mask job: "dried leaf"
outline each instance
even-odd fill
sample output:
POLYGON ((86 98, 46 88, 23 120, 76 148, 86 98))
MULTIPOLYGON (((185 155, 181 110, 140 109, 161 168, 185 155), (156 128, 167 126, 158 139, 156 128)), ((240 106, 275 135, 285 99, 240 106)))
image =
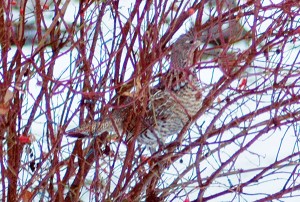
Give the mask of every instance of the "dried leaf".
POLYGON ((24 194, 22 196, 22 200, 23 202, 27 202, 32 201, 30 199, 32 198, 33 192, 27 191, 29 190, 24 190, 24 194))
POLYGON ((5 96, 4 97, 4 103, 6 103, 12 99, 13 97, 13 92, 12 92, 8 89, 6 92, 5 96))
POLYGON ((9 105, 6 103, 0 103, 0 115, 6 115, 8 113, 9 109, 9 105))

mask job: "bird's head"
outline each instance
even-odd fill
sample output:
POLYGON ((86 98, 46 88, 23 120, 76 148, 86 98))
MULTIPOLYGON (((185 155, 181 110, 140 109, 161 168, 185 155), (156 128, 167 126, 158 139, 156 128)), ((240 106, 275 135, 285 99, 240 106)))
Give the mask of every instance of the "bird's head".
POLYGON ((201 42, 197 36, 197 34, 195 31, 191 30, 185 34, 181 35, 176 41, 173 45, 171 53, 171 66, 175 69, 182 68, 186 68, 192 65, 194 51, 200 46, 201 42))

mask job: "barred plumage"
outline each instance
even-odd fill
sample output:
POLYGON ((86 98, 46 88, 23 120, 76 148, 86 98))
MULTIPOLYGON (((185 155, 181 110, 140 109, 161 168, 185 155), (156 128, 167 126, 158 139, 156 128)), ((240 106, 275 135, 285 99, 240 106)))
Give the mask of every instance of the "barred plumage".
MULTIPOLYGON (((201 90, 196 75, 194 74, 193 61, 193 53, 200 44, 195 33, 191 31, 179 37, 172 47, 171 56, 171 63, 170 68, 158 86, 151 89, 152 94, 149 101, 146 116, 142 121, 142 129, 137 139, 139 143, 154 147, 159 144, 164 142, 165 138, 180 132, 185 124, 198 112, 201 107, 201 90)), ((91 133, 94 135, 100 134, 106 131, 109 132, 115 132, 121 135, 123 132, 125 122, 129 113, 132 108, 128 107, 121 110, 114 110, 103 120, 94 122, 72 130, 67 132, 70 134, 82 134, 87 135, 91 133)), ((131 133, 137 120, 133 120, 129 123, 130 128, 126 133, 131 133)))
POLYGON ((156 122, 154 126, 141 133, 138 137, 138 141, 144 144, 155 146, 159 143, 164 143, 165 138, 181 131, 183 127, 189 120, 193 116, 198 112, 202 105, 201 98, 201 90, 192 65, 193 63, 193 53, 200 44, 195 33, 191 31, 179 37, 173 46, 171 56, 171 68, 169 69, 165 78, 162 82, 162 89, 155 93, 152 97, 149 103, 149 108, 154 110, 154 117, 160 117, 156 122))

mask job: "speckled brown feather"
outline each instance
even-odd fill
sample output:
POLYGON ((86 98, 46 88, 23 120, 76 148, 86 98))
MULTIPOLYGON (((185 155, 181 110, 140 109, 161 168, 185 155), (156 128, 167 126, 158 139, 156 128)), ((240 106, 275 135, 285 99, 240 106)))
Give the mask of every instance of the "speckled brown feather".
MULTIPOLYGON (((166 75, 158 86, 151 89, 148 104, 142 118, 135 106, 139 104, 129 106, 121 109, 116 109, 111 112, 101 120, 95 121, 74 129, 67 132, 68 135, 73 136, 85 136, 89 135, 96 136, 106 131, 111 133, 112 132, 121 135, 126 129, 127 137, 131 137, 137 122, 139 121, 141 125, 141 131, 137 138, 138 142, 153 147, 164 142, 165 138, 180 132, 185 124, 189 121, 191 117, 195 115, 201 107, 201 90, 196 76, 193 72, 192 60, 195 49, 200 45, 194 32, 189 32, 179 37, 179 38, 173 45, 171 56, 171 66, 166 75)), ((133 99, 129 97, 127 103, 133 99)))

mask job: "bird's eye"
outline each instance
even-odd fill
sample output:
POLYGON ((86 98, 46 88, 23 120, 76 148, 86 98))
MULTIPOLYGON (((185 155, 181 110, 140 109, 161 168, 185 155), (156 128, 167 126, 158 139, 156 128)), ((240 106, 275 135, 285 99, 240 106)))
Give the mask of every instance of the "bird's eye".
POLYGON ((193 40, 188 40, 184 43, 191 44, 195 43, 194 42, 193 40))

